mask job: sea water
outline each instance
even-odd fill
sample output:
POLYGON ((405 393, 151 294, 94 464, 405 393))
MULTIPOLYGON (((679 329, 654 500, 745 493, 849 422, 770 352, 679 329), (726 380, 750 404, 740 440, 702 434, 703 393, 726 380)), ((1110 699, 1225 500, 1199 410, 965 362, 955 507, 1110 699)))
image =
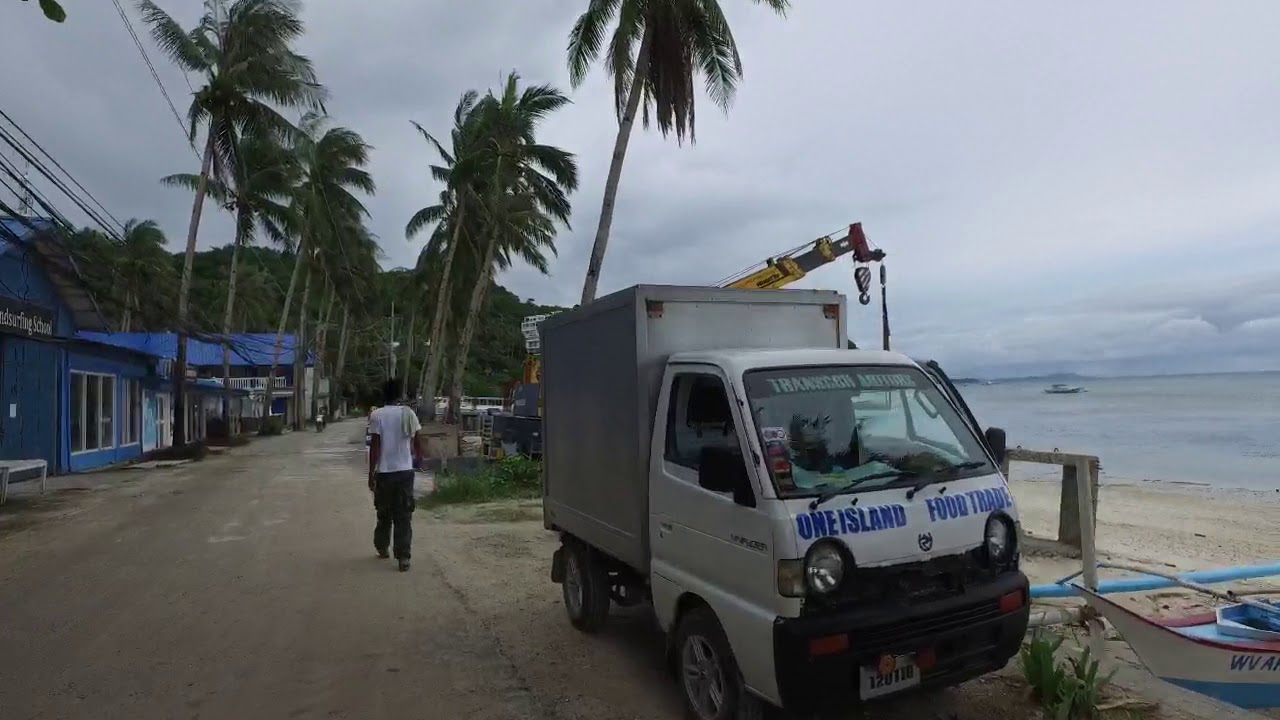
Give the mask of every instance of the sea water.
MULTIPOLYGON (((967 384, 958 387, 983 426, 998 426, 1007 430, 1009 446, 1090 454, 1100 457, 1103 482, 1155 481, 1272 491, 1280 487, 1280 372, 1134 378, 1084 379, 1069 381, 1087 390, 1078 394, 1045 394, 1049 382, 1009 381, 988 385, 967 384)), ((1059 469, 1026 465, 1014 476, 1051 478, 1059 476, 1059 469)))

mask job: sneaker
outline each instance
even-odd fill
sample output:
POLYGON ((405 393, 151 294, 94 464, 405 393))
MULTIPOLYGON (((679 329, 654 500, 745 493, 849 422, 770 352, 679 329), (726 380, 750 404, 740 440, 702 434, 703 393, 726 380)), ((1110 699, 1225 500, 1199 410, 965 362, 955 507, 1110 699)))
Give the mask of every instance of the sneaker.
POLYGON ((398 562, 398 568, 400 572, 405 572, 409 570, 410 566, 410 561, 407 559, 400 559, 398 562))
POLYGON ((386 559, 390 557, 390 553, 386 550, 376 550, 378 558, 382 559, 386 559))

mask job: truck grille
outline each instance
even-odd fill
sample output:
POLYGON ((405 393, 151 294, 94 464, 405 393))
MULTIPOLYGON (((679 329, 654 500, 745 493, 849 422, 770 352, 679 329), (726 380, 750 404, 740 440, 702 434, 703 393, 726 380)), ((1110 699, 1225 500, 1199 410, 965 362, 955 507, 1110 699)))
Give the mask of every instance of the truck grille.
POLYGON ((962 554, 940 557, 921 562, 873 568, 857 568, 834 597, 823 601, 830 609, 845 609, 881 605, 885 603, 902 603, 913 605, 962 595, 969 586, 988 582, 996 576, 995 571, 983 566, 978 550, 962 554))
POLYGON ((929 615, 915 617, 859 630, 854 637, 855 650, 872 650, 881 652, 893 647, 913 647, 923 638, 966 629, 987 621, 1000 618, 999 602, 993 600, 974 605, 957 608, 929 615))

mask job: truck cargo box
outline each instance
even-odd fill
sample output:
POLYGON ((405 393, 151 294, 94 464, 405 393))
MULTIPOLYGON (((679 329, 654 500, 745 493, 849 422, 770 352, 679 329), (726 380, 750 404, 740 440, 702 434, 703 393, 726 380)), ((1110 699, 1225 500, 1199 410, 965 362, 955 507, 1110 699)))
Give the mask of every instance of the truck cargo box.
POLYGON ((648 570, 648 462, 655 410, 667 358, 674 353, 723 349, 790 348, 845 348, 847 343, 845 298, 834 291, 798 290, 734 290, 717 288, 645 285, 632 287, 547 319, 541 324, 543 417, 544 524, 549 529, 567 532, 643 572, 648 570))

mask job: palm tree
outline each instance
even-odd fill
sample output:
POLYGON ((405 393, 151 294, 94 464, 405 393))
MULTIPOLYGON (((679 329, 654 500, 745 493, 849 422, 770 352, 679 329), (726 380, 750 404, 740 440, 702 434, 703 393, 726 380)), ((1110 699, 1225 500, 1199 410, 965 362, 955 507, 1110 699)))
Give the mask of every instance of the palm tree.
MULTIPOLYGON (((436 228, 422 253, 443 258, 440 265, 423 379, 419 384, 419 391, 433 409, 440 381, 440 371, 444 355, 448 299, 451 295, 452 272, 457 250, 463 239, 461 234, 469 215, 468 208, 476 204, 475 188, 482 147, 479 141, 478 119, 474 112, 478 96, 475 91, 466 91, 455 107, 453 128, 451 132, 451 150, 447 148, 420 125, 413 124, 441 157, 442 165, 431 165, 432 177, 445 184, 438 203, 419 210, 406 225, 406 237, 411 239, 425 227, 435 222, 436 228)), ((425 258, 419 257, 419 267, 425 267, 425 258)))
MULTIPOLYGON (((266 397, 271 398, 293 296, 308 257, 313 253, 312 247, 341 246, 337 239, 353 233, 352 228, 368 216, 367 210, 354 193, 374 194, 376 188, 373 179, 364 168, 368 164, 370 148, 358 133, 343 127, 326 127, 327 117, 309 112, 301 120, 294 148, 299 166, 299 182, 293 193, 292 206, 298 233, 298 246, 294 268, 281 311, 274 348, 271 372, 267 379, 266 397)), ((304 350, 295 346, 295 354, 304 350)), ((305 313, 305 292, 302 306, 305 313)))
POLYGON ((239 134, 288 135, 291 125, 272 105, 290 108, 323 108, 325 92, 316 79, 310 60, 292 51, 292 45, 304 32, 298 0, 237 0, 224 10, 222 0, 206 0, 204 14, 198 25, 188 32, 151 0, 138 0, 138 5, 156 43, 183 71, 201 76, 205 83, 195 93, 188 112, 190 140, 195 143, 201 125, 207 128, 188 232, 178 302, 177 321, 179 337, 174 371, 175 393, 174 445, 185 444, 183 381, 186 363, 186 338, 192 268, 199 225, 209 179, 234 177, 239 134))
POLYGON ((483 146, 476 160, 479 205, 479 273, 472 290, 467 317, 455 345, 451 407, 458 409, 470 345, 499 259, 509 263, 513 253, 546 266, 542 248, 552 247, 557 221, 567 226, 571 207, 566 195, 577 188, 577 163, 573 155, 557 147, 537 143, 537 128, 544 119, 570 102, 563 93, 547 85, 530 86, 520 91, 518 74, 509 74, 501 96, 487 95, 474 109, 483 146))
MULTIPOLYGON (((598 225, 581 298, 583 305, 594 300, 611 227, 621 173, 637 111, 643 106, 642 124, 648 128, 651 114, 664 138, 674 129, 678 142, 695 137, 695 104, 694 75, 702 74, 709 97, 726 112, 742 77, 742 64, 732 32, 717 0, 589 0, 588 7, 571 28, 568 47, 568 61, 572 87, 579 87, 603 47, 607 27, 617 19, 605 61, 605 71, 613 77, 615 109, 619 122, 598 225)), ((784 16, 790 0, 753 0, 784 16)))
POLYGON ((123 294, 123 308, 120 326, 121 332, 131 332, 136 311, 140 311, 140 298, 149 297, 163 288, 170 276, 172 268, 166 246, 167 241, 163 232, 155 221, 130 219, 125 224, 116 246, 114 274, 117 280, 116 289, 123 294))
MULTIPOLYGON (((205 182, 207 193, 234 214, 236 227, 227 283, 227 293, 222 327, 224 395, 222 409, 224 421, 229 423, 232 394, 230 383, 231 336, 234 314, 241 249, 251 244, 259 230, 276 244, 287 247, 290 243, 289 229, 292 219, 287 201, 296 173, 296 157, 276 139, 260 135, 241 136, 235 155, 234 182, 229 184, 219 177, 208 178, 205 182)), ((200 176, 192 174, 174 174, 161 179, 164 183, 197 191, 202 182, 200 176)))

